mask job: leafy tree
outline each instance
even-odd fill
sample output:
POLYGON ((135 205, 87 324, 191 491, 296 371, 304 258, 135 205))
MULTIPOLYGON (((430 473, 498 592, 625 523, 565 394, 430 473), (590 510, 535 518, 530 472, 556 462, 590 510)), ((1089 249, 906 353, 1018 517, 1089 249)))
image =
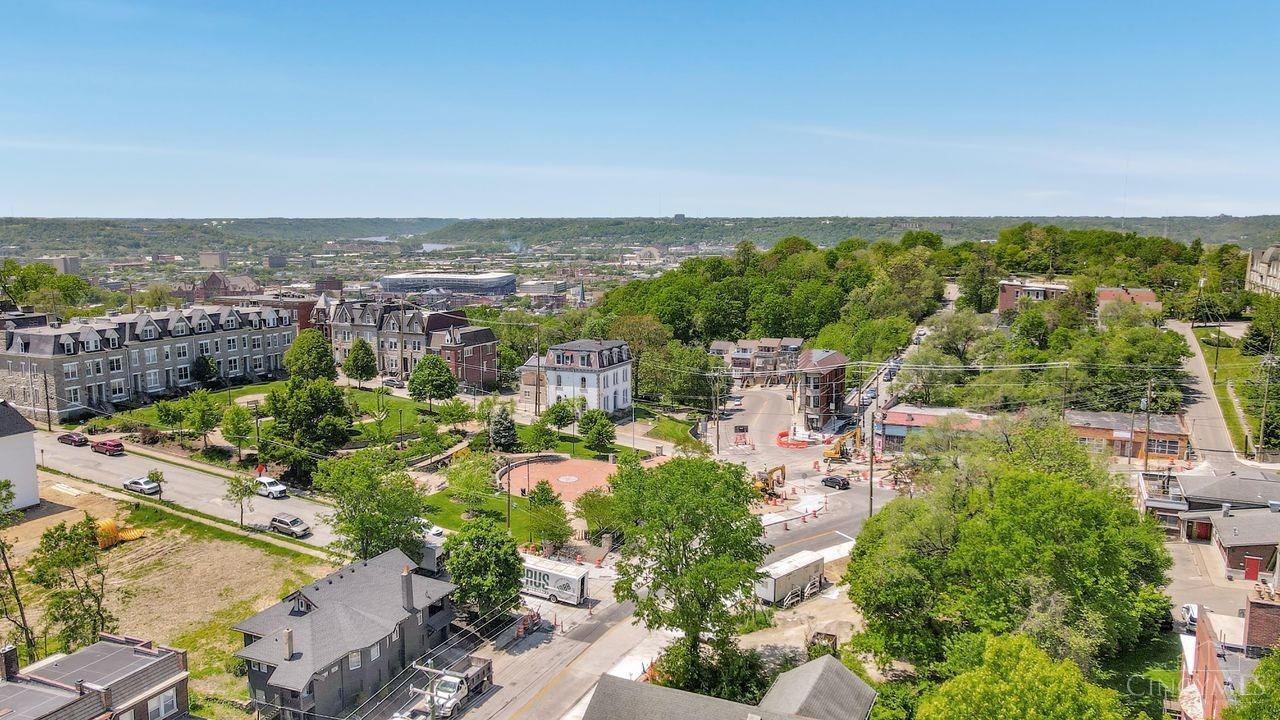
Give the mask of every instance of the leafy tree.
POLYGON ((12 625, 21 638, 29 658, 37 658, 35 634, 26 612, 27 604, 23 597, 14 564, 14 543, 3 533, 22 522, 24 518, 22 512, 14 509, 14 494, 11 481, 0 478, 0 563, 3 567, 4 575, 4 586, 0 590, 0 617, 12 625))
POLYGON ((220 429, 224 439, 234 444, 237 450, 237 460, 241 459, 242 446, 247 443, 250 436, 254 429, 254 421, 252 415, 247 408, 242 405, 232 402, 223 412, 221 420, 220 429))
POLYGON ((505 405, 497 408, 489 424, 490 439, 495 449, 502 451, 512 451, 519 447, 520 441, 515 425, 505 405))
POLYGON ((368 342, 361 337, 357 337, 353 342, 343 366, 343 371, 348 378, 357 380, 359 387, 363 388, 363 383, 374 378, 377 373, 377 363, 371 347, 368 342))
POLYGON ((476 606, 480 615, 484 616, 495 610, 507 607, 515 602, 522 584, 523 562, 514 540, 504 527, 491 518, 482 516, 465 522, 460 532, 450 535, 445 542, 446 559, 445 564, 452 581, 457 587, 453 597, 458 604, 476 606))
POLYGON ((727 640, 696 656, 692 655, 687 644, 677 643, 668 646, 654 663, 655 684, 750 705, 756 705, 768 690, 773 678, 761 654, 755 650, 744 650, 727 640))
POLYGON ((745 598, 749 598, 767 549, 761 541, 762 529, 759 517, 749 511, 756 494, 742 466, 723 464, 702 458, 677 458, 656 467, 644 468, 630 458, 624 460, 612 482, 620 523, 629 530, 626 544, 622 547, 615 590, 616 598, 635 602, 637 616, 649 629, 668 628, 682 630, 692 658, 698 658, 704 638, 727 639, 733 632, 745 598))
POLYGON ((317 488, 334 501, 335 510, 325 518, 339 537, 335 544, 339 549, 366 559, 397 547, 411 557, 420 558, 422 552, 420 519, 427 510, 425 494, 404 469, 400 460, 394 452, 379 448, 362 450, 348 456, 323 461, 318 467, 313 480, 317 488))
POLYGON ((1068 661, 1054 661, 1025 636, 993 637, 987 641, 980 665, 949 680, 924 697, 917 713, 918 720, 1017 720, 1032 717, 1048 720, 1076 720, 1083 718, 1098 720, 1125 720, 1126 713, 1116 692, 1089 683, 1080 669, 1068 661))
POLYGON ((873 280, 864 287, 853 290, 850 294, 846 312, 871 318, 904 315, 916 322, 921 321, 939 307, 945 286, 943 279, 930 261, 930 252, 923 246, 918 246, 909 250, 895 254, 877 267, 873 280))
POLYGON ((559 494, 556 493, 548 480, 544 478, 538 481, 528 495, 528 503, 531 508, 544 507, 551 506, 561 501, 559 494))
POLYGON ((556 447, 559 441, 559 433, 548 425, 544 418, 536 422, 531 426, 523 445, 526 452, 542 452, 556 447))
POLYGON ((927 339, 928 345, 950 356, 958 359, 964 364, 970 360, 970 349, 975 342, 990 332, 983 327, 981 319, 971 310, 959 310, 958 311, 934 316, 929 323, 931 332, 927 339))
POLYGON ((331 380, 323 379, 308 381, 298 377, 290 377, 283 390, 273 390, 268 395, 266 403, 267 414, 273 418, 273 422, 263 433, 263 442, 258 453, 266 458, 288 464, 291 478, 300 483, 306 483, 316 465, 316 457, 330 454, 345 445, 351 438, 352 414, 342 391, 331 380))
POLYGON ((469 421, 472 417, 472 411, 465 401, 452 397, 435 409, 439 422, 453 426, 455 430, 459 424, 469 421))
POLYGON ((157 494, 157 498, 163 502, 163 488, 166 482, 166 479, 162 471, 158 469, 153 469, 149 471, 148 470, 147 479, 153 483, 155 483, 158 489, 157 494))
POLYGON ((227 477, 224 482, 225 488, 224 499, 237 505, 239 509, 239 526, 243 528, 244 524, 244 512, 247 506, 251 511, 253 507, 252 502, 256 495, 258 484, 256 478, 237 474, 227 477))
POLYGON ((154 405, 157 421, 161 424, 167 427, 172 431, 182 427, 185 421, 185 417, 186 413, 184 404, 180 401, 158 400, 154 405))
POLYGON ((957 281, 961 293, 956 304, 978 313, 988 313, 995 309, 998 303, 999 285, 1002 274, 989 253, 984 250, 973 254, 962 268, 957 281))
POLYGON ((96 520, 87 514, 83 520, 72 525, 62 522, 45 530, 28 561, 28 573, 32 582, 46 591, 45 621, 61 642, 65 651, 97 641, 99 633, 116 631, 117 620, 106 606, 107 590, 107 568, 97 538, 96 520))
POLYGON ((605 452, 609 450, 616 437, 616 429, 607 413, 599 409, 593 409, 584 413, 578 423, 579 430, 582 434, 588 447, 599 452, 605 452))
POLYGON ((1223 714, 1223 720, 1271 720, 1280 716, 1280 652, 1273 650, 1269 655, 1259 661, 1242 694, 1238 695, 1233 703, 1227 707, 1223 714))
POLYGON ((528 528, 533 539, 542 543, 545 549, 552 550, 562 546, 572 538, 572 531, 565 506, 558 495, 553 494, 551 501, 546 503, 535 505, 530 501, 528 511, 530 518, 528 528))
POLYGON ((453 397, 458 392, 458 383, 450 371, 447 363, 437 355, 428 355, 420 360, 414 368, 407 383, 411 398, 420 401, 427 400, 430 409, 433 400, 440 400, 453 397))
POLYGON ((490 395, 480 399, 476 405, 473 414, 474 417, 478 422, 487 427, 492 419, 494 414, 499 407, 507 407, 509 403, 496 396, 490 395))
POLYGON ((41 290, 51 291, 44 298, 56 298, 59 305, 74 306, 82 304, 89 295, 91 288, 85 280, 75 275, 60 274, 50 265, 42 263, 32 263, 23 265, 13 258, 6 258, 0 265, 0 290, 14 305, 29 304, 41 304, 36 296, 41 290))
POLYGON ((204 386, 209 386, 218 378, 219 374, 218 368, 216 363, 212 357, 205 355, 197 355, 192 362, 192 378, 197 382, 204 386))
POLYGON ((464 505, 470 518, 481 514, 486 500, 494 494, 495 486, 494 482, 492 458, 486 454, 474 453, 459 457, 455 455, 445 472, 450 495, 464 505))
POLYGON ((909 660, 925 676, 938 672, 949 644, 979 632, 1027 631, 1055 655, 1083 660, 1132 648, 1156 632, 1169 607, 1161 590, 1170 561, 1158 531, 1114 486, 1104 467, 1085 455, 1062 426, 1036 418, 1013 423, 1000 422, 983 434, 967 440, 950 458, 924 471, 924 482, 934 490, 926 496, 893 500, 863 526, 851 556, 846 578, 851 599, 861 610, 867 625, 856 644, 882 661, 909 660), (1078 638, 1052 629, 1054 623, 1078 629, 1096 629, 1097 646, 1082 644, 1078 638))
POLYGON ((558 400, 545 409, 541 418, 542 422, 546 423, 560 430, 574 423, 577 419, 577 415, 571 403, 567 400, 558 400))
POLYGON ((140 305, 151 308, 156 308, 169 305, 173 303, 174 299, 168 286, 159 283, 149 285, 137 296, 136 300, 140 305))
POLYGON ((185 409, 184 413, 186 424, 192 431, 201 436, 204 448, 208 448, 208 433, 217 426, 221 420, 222 408, 207 389, 202 388, 191 393, 183 402, 185 409))
POLYGON ((1241 342, 1241 353, 1248 355, 1262 355, 1280 349, 1280 345, 1277 341, 1280 333, 1280 299, 1269 296, 1259 296, 1254 305, 1254 313, 1241 342))
POLYGON ((333 381, 337 380, 337 371, 332 347, 321 331, 315 328, 308 328, 298 333, 283 357, 284 364, 291 377, 307 381, 322 379, 333 381))
POLYGON ((574 515, 586 523, 590 532, 596 535, 607 532, 611 532, 617 535, 621 533, 623 526, 618 514, 617 501, 614 495, 602 488, 593 488, 580 495, 574 503, 574 515))

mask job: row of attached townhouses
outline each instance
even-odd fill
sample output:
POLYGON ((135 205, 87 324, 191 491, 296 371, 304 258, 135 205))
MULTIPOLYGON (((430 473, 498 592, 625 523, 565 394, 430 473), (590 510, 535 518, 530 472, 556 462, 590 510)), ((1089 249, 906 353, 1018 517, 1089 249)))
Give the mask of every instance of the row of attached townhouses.
POLYGON ((279 374, 283 368, 283 356, 296 334, 294 313, 280 308, 200 305, 192 307, 117 313, 62 322, 46 317, 33 325, 0 315, 0 396, 29 418, 52 422, 99 412, 111 412, 117 404, 138 404, 197 385, 193 364, 201 355, 213 359, 219 376, 234 381, 252 381, 279 374))
POLYGON ((498 382, 497 338, 491 328, 472 325, 462 313, 425 311, 409 303, 369 301, 319 302, 312 312, 311 322, 326 334, 333 346, 337 363, 344 362, 356 338, 363 338, 373 349, 381 375, 407 379, 418 362, 428 355, 437 355, 445 360, 454 376, 465 386, 490 388, 498 382))
POLYGON ((721 359, 729 369, 732 377, 744 386, 760 384, 772 384, 786 380, 790 372, 796 368, 803 343, 803 338, 762 338, 758 339, 745 339, 736 341, 718 340, 710 343, 709 353, 721 359))

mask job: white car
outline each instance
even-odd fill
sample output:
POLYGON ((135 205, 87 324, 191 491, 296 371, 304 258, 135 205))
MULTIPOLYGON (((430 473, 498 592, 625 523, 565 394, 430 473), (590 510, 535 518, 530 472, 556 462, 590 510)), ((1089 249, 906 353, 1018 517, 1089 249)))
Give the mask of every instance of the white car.
POLYGON ((1183 604, 1180 609, 1182 618, 1189 633, 1194 633, 1198 619, 1199 606, 1195 604, 1183 604))
POLYGON ((732 404, 736 407, 741 407, 742 405, 742 398, 738 397, 734 397, 733 400, 732 404))
POLYGON ((123 482, 123 488, 129 491, 146 495, 154 495, 160 493, 160 486, 146 477, 140 477, 127 480, 123 482))
POLYGON ((264 497, 275 499, 280 499, 287 496, 287 488, 277 480, 271 477, 265 476, 256 477, 257 487, 257 494, 264 497))
POLYGON ((424 519, 420 518, 419 519, 423 534, 438 537, 442 537, 444 534, 444 529, 424 519))

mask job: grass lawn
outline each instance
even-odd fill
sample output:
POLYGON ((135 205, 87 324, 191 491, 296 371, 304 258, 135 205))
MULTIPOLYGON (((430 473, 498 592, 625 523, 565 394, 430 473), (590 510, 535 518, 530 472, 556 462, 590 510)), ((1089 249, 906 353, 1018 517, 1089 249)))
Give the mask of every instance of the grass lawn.
MULTIPOLYGON (((233 400, 248 395, 266 394, 275 389, 282 389, 286 381, 272 381, 272 382, 253 384, 232 388, 229 392, 225 389, 214 392, 214 397, 218 403, 224 406, 229 403, 228 396, 233 400)), ((157 419, 154 404, 145 407, 132 410, 119 411, 116 415, 122 418, 130 418, 145 424, 161 427, 157 419)))
MULTIPOLYGON (((1238 452, 1245 452, 1245 433, 1227 388, 1227 381, 1234 381, 1237 397, 1240 397, 1244 383, 1256 377, 1260 357, 1243 355, 1238 348, 1222 347, 1218 348, 1205 344, 1203 338, 1215 332, 1214 328, 1197 328, 1194 332, 1200 343, 1200 347, 1212 376, 1216 351, 1218 367, 1214 389, 1217 400, 1222 410, 1233 444, 1238 452)), ((1253 437, 1257 437, 1260 419, 1249 415, 1249 409, 1240 398, 1252 429, 1253 437)))
MULTIPOLYGON (((428 518, 436 524, 450 530, 460 530, 464 522, 462 516, 465 507, 450 498, 447 489, 428 496, 428 503, 432 510, 428 518)), ((524 543, 530 540, 528 527, 530 518, 527 500, 514 493, 511 498, 511 531, 517 542, 524 543)), ((486 499, 484 511, 493 515, 496 520, 505 523, 507 508, 507 496, 503 493, 486 499)))
POLYGON ((1170 631, 1155 638, 1141 647, 1105 662, 1098 672, 1100 683, 1119 692, 1124 703, 1135 711, 1145 711, 1150 718, 1163 718, 1162 701, 1165 697, 1176 698, 1180 679, 1181 646, 1176 632, 1170 631))
POLYGON ((693 425, 665 415, 658 417, 653 429, 646 433, 647 437, 662 440, 675 444, 691 442, 689 431, 693 425))

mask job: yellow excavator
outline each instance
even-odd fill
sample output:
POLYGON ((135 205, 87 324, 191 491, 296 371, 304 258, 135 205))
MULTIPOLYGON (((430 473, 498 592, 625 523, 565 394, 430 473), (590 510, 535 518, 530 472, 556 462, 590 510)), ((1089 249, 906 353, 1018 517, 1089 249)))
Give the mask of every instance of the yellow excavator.
POLYGON ((782 493, 782 489, 785 485, 786 473, 785 466, 776 466, 765 471, 756 473, 754 485, 757 491, 763 495, 769 497, 779 497, 782 493))
POLYGON ((839 435, 823 453, 825 459, 828 463, 840 461, 847 461, 861 446, 861 431, 859 426, 852 430, 839 435))

